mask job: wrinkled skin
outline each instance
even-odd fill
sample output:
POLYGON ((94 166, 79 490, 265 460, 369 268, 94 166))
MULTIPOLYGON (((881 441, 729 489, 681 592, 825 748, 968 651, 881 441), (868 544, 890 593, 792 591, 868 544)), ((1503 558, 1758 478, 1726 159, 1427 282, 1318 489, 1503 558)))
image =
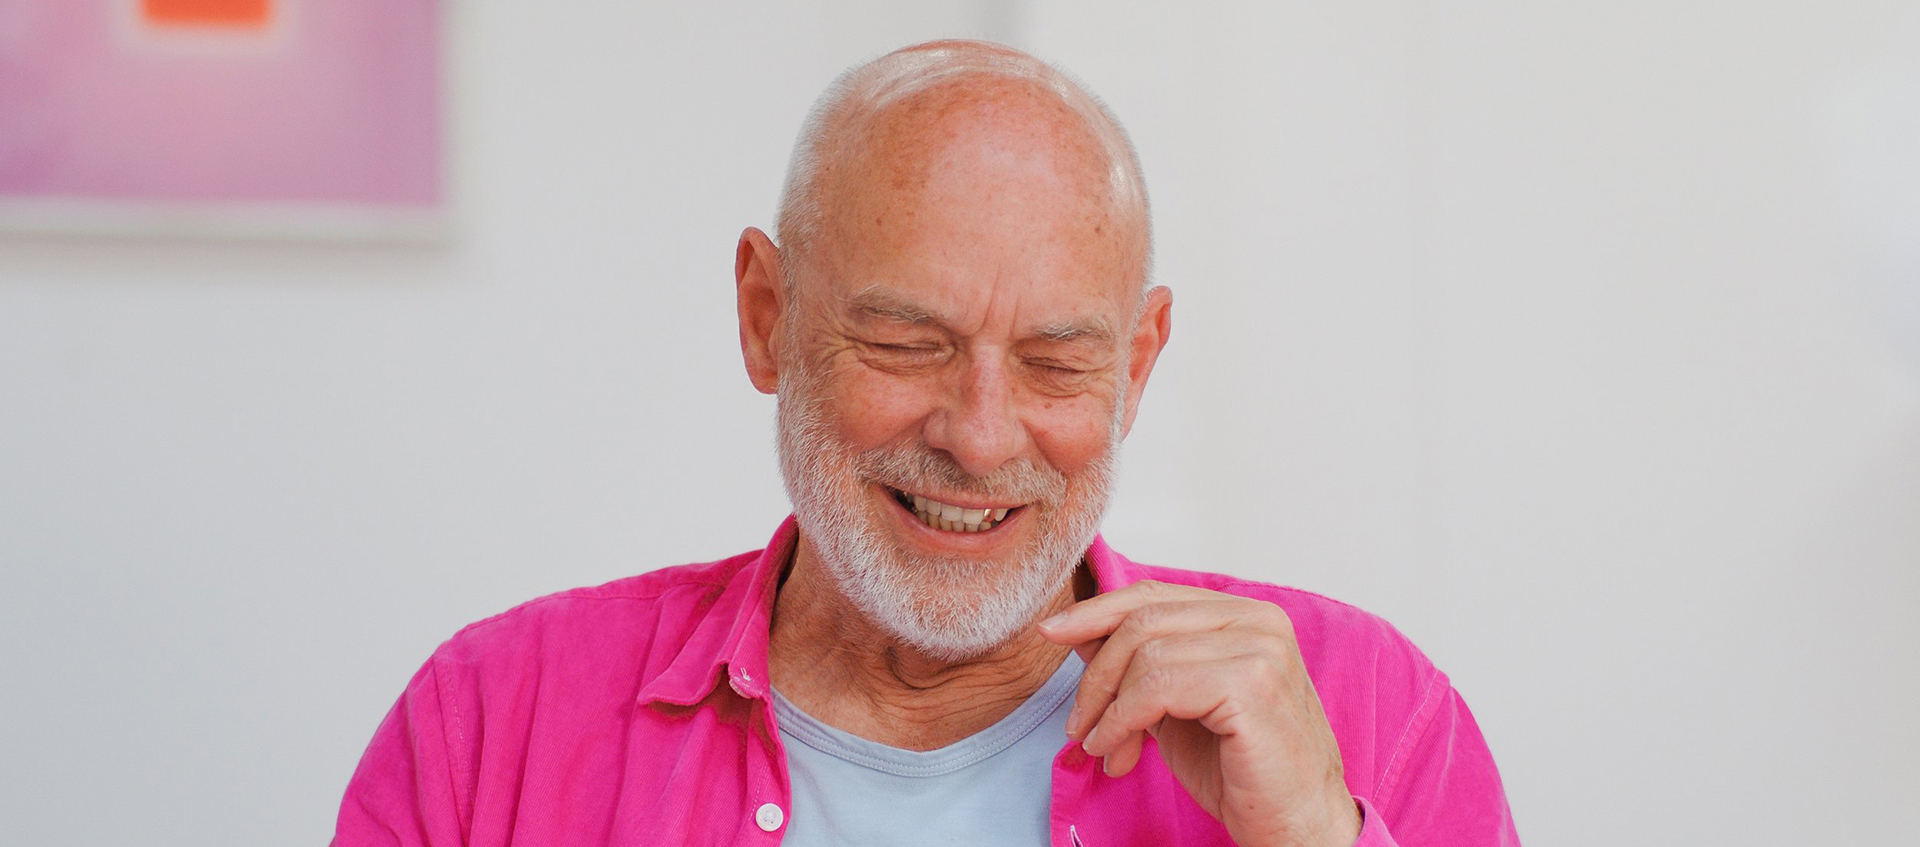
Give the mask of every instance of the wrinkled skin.
MULTIPOLYGON (((743 233, 735 258, 742 351, 752 384, 770 394, 804 383, 817 393, 837 443, 855 452, 889 448, 933 451, 979 481, 1014 462, 1058 472, 1083 497, 1088 472, 1130 428, 1152 369, 1171 332, 1171 295, 1165 288, 1145 289, 1147 226, 1143 200, 1116 184, 1112 140, 1056 94, 1028 80, 964 73, 873 110, 852 113, 818 187, 823 226, 803 245, 777 246, 759 229, 743 233)), ((1068 730, 1117 777, 1137 764, 1143 732, 1154 734, 1174 776, 1243 845, 1350 845, 1359 827, 1358 811, 1342 784, 1340 759, 1283 612, 1269 604, 1198 589, 1147 584, 1092 598, 1085 568, 1063 575, 1030 622, 994 648, 960 658, 919 651, 853 605, 804 531, 775 607, 771 660, 775 685, 797 706, 833 726, 891 746, 934 750, 988 727, 1038 689, 1071 648, 1089 661, 1068 730)), ((998 499, 990 484, 910 492, 970 508, 1014 508, 1005 524, 981 533, 942 532, 917 521, 880 481, 861 480, 860 518, 890 545, 927 557, 963 559, 989 577, 1020 566, 1050 504, 998 499)), ((945 49, 1005 50, 962 43, 945 49)))

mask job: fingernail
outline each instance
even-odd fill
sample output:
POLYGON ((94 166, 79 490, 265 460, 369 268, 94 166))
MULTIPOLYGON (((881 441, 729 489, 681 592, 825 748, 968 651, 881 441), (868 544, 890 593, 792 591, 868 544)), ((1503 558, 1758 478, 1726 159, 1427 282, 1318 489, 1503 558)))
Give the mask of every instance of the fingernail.
POLYGON ((1040 622, 1038 626, 1043 629, 1058 629, 1066 620, 1067 616, 1064 612, 1050 617, 1040 622))
POLYGON ((1072 739, 1076 734, 1082 714, 1082 708, 1077 702, 1071 710, 1066 723, 1067 734, 1072 739))
POLYGON ((1101 769, 1104 775, 1112 777, 1110 757, 1102 757, 1101 762, 1101 769))

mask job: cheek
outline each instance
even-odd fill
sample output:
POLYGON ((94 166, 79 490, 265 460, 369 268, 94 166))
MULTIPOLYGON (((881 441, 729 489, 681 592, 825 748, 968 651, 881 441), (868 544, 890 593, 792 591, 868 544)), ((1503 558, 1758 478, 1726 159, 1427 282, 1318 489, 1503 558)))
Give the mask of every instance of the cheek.
POLYGON ((862 450, 898 443, 906 439, 918 437, 918 428, 933 406, 932 398, 912 381, 897 379, 856 366, 842 370, 828 389, 845 439, 862 450))
POLYGON ((1048 464, 1061 472, 1071 475, 1077 474, 1108 450, 1112 418, 1112 407, 1106 398, 1081 397, 1068 399, 1053 399, 1035 409, 1029 417, 1029 431, 1037 447, 1048 464))

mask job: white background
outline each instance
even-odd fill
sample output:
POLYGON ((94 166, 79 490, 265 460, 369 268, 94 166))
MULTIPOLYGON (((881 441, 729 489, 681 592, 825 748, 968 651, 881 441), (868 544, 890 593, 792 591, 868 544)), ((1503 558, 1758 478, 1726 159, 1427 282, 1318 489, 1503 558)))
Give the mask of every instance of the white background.
POLYGON ((1920 145, 1881 144, 1887 115, 1917 113, 1902 57, 1920 49, 1920 19, 1894 2, 1347 3, 1201 7, 1060 0, 989 0, 920 10, 878 0, 809 5, 471 2, 451 4, 461 228, 450 244, 412 246, 0 235, 0 839, 10 844, 279 844, 324 840, 356 757, 415 666, 454 629, 536 595, 761 546, 785 511, 771 448, 771 401, 750 389, 739 364, 731 300, 732 246, 741 226, 769 224, 788 145, 812 96, 843 66, 915 40, 952 35, 1006 39, 1072 69, 1115 107, 1140 145, 1160 229, 1158 278, 1176 290, 1176 333, 1135 428, 1108 538, 1138 560, 1252 576, 1326 592, 1387 616, 1423 646, 1468 696, 1498 757, 1523 838, 1537 845, 1902 843, 1920 828, 1920 617, 1920 354, 1920 313, 1915 252, 1920 145))

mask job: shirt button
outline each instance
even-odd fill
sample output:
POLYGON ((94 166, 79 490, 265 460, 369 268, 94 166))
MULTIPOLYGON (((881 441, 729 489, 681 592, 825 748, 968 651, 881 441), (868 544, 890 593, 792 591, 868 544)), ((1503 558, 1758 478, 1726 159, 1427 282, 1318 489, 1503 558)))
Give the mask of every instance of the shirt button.
POLYGON ((763 831, 772 832, 780 828, 784 821, 784 814, 782 809, 774 803, 765 803, 756 810, 754 817, 756 823, 763 831))

